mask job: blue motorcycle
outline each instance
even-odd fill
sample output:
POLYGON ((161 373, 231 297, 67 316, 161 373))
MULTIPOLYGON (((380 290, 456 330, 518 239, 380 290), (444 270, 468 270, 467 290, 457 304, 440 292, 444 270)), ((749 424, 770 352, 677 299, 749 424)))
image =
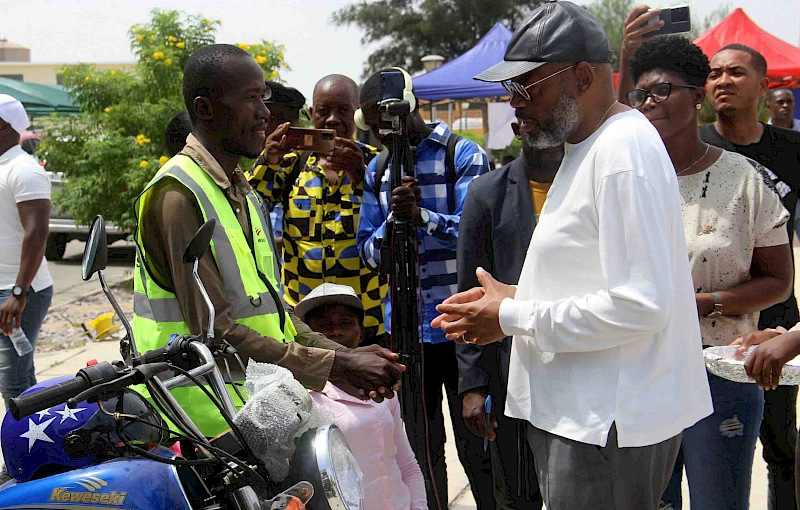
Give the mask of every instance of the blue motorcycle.
POLYGON ((340 430, 332 425, 309 430, 297 440, 288 482, 274 482, 233 421, 236 411, 214 357, 220 349, 236 354, 229 345, 217 346, 213 341, 214 310, 197 273, 197 262, 208 248, 215 224, 213 219, 200 228, 184 254, 184 262, 193 263, 195 279, 209 307, 209 338, 175 335, 166 347, 138 355, 130 326, 108 287, 103 272, 107 262, 107 243, 103 218, 98 216, 92 225, 82 261, 82 277, 88 281, 96 272, 104 291, 128 333, 120 346, 124 361, 90 363, 74 377, 56 378, 37 384, 12 401, 0 428, 0 443, 9 474, 14 478, 0 487, 0 509, 181 510, 362 510, 361 471, 340 430), (211 440, 204 436, 169 392, 172 388, 193 384, 203 389, 232 429, 211 440), (149 399, 130 387, 139 385, 146 387, 149 399), (179 443, 181 454, 166 446, 179 443))

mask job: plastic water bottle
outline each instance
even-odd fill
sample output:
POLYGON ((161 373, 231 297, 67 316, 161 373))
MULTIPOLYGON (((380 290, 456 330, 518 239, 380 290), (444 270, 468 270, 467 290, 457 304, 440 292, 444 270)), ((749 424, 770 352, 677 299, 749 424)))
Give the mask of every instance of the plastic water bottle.
POLYGON ((23 328, 16 328, 12 333, 10 337, 9 337, 17 353, 20 357, 28 354, 32 352, 33 348, 29 340, 22 329, 23 328))

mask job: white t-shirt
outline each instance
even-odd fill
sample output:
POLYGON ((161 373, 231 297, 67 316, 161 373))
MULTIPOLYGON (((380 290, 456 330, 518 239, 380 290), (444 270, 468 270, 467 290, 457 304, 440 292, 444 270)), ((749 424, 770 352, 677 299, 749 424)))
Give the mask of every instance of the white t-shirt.
POLYGON ((612 423, 616 423, 619 447, 647 446, 668 440, 713 412, 702 352, 699 327, 685 241, 680 197, 674 168, 657 131, 640 112, 633 110, 612 116, 594 134, 578 144, 566 144, 564 157, 531 240, 515 299, 504 299, 500 309, 500 323, 504 332, 513 336, 506 415, 528 421, 538 428, 578 442, 605 446, 612 423))
MULTIPOLYGON (((754 248, 776 246, 789 243, 786 223, 790 217, 764 167, 737 153, 723 151, 716 163, 704 171, 678 178, 681 197, 687 248, 695 291, 705 293, 729 289, 749 280, 754 248)), ((700 319, 703 345, 719 346, 727 345, 747 332, 757 330, 759 313, 700 319)))
MULTIPOLYGON (((51 183, 43 168, 18 145, 0 155, 0 248, 0 290, 10 289, 15 285, 20 267, 23 240, 25 232, 20 219, 17 204, 26 201, 44 199, 50 199, 51 191, 51 183)), ((31 284, 32 289, 37 292, 54 284, 48 269, 46 260, 44 258, 31 284)))

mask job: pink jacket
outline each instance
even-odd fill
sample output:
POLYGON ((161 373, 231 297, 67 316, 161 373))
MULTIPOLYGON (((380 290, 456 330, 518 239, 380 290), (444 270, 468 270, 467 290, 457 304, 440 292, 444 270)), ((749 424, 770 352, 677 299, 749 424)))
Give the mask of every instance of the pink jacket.
POLYGON ((369 401, 361 401, 328 382, 321 392, 311 392, 311 396, 317 404, 333 414, 335 423, 343 432, 362 470, 365 493, 364 510, 427 510, 427 500, 422 473, 406 436, 397 398, 389 399, 380 404, 369 401))

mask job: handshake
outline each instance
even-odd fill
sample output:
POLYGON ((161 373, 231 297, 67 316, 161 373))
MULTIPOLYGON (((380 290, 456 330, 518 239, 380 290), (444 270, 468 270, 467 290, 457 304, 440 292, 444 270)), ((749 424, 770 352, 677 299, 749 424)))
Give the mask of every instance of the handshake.
POLYGON ((400 389, 400 377, 407 367, 397 362, 399 355, 376 345, 352 349, 336 350, 334 359, 329 378, 330 382, 355 397, 365 400, 370 398, 377 402, 382 402, 384 398, 393 398, 395 392, 400 389))

